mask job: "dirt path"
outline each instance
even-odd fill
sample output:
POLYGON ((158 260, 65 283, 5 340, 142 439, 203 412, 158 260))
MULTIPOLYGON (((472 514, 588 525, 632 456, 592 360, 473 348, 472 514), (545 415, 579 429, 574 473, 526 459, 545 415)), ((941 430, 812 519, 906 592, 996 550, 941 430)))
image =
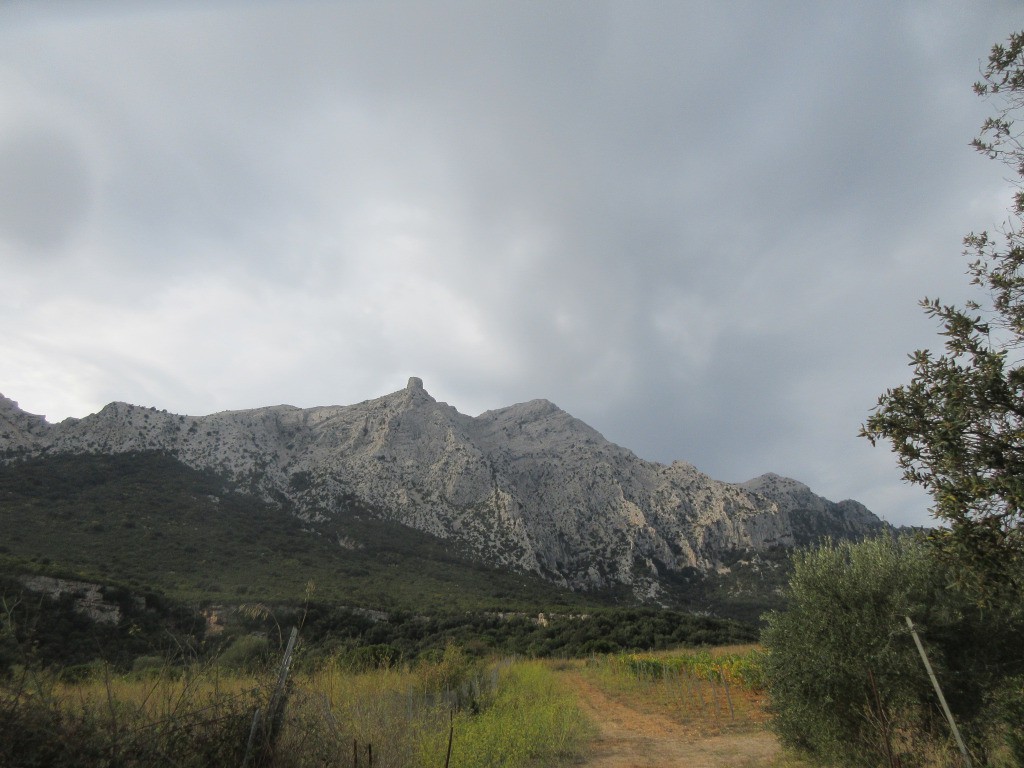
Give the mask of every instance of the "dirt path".
POLYGON ((669 768, 676 766, 691 768, 717 768, 721 766, 752 768, 769 765, 780 750, 777 741, 770 733, 761 730, 713 735, 706 735, 654 713, 643 712, 608 696, 573 670, 565 673, 566 683, 579 694, 579 699, 584 710, 599 727, 600 732, 584 765, 590 768, 669 768))

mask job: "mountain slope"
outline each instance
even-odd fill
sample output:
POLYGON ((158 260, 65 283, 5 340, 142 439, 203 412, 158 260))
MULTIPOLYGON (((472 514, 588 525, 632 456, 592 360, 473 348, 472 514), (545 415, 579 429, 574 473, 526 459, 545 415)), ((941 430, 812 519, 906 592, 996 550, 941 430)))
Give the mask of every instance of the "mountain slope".
POLYGON ((18 409, 14 402, 0 397, 0 450, 18 453, 121 453, 129 451, 163 451, 196 469, 216 471, 267 499, 286 501, 305 521, 329 521, 357 501, 376 516, 450 540, 483 562, 544 577, 577 590, 628 584, 638 596, 656 597, 667 576, 691 570, 718 571, 739 552, 761 552, 829 535, 842 538, 870 535, 883 524, 855 501, 836 504, 816 496, 802 484, 769 475, 740 485, 717 482, 683 461, 665 465, 644 461, 546 400, 537 400, 469 417, 432 398, 414 377, 403 390, 360 404, 301 409, 285 405, 191 417, 115 402, 95 414, 53 425, 18 409))
POLYGON ((401 525, 368 517, 358 505, 345 509, 334 520, 313 526, 271 504, 231 489, 215 473, 193 470, 166 454, 152 451, 109 454, 49 454, 0 465, 0 573, 32 571, 158 590, 189 602, 255 600, 302 603, 308 582, 315 584, 315 599, 386 610, 445 610, 586 609, 585 601, 552 583, 467 560, 443 541, 401 525))

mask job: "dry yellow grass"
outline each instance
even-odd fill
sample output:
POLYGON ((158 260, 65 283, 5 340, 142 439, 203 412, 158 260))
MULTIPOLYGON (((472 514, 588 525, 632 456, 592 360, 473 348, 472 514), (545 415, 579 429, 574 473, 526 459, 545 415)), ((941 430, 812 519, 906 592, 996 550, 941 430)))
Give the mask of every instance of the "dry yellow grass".
MULTIPOLYGON (((354 753, 367 765, 371 748, 376 768, 436 768, 444 764, 450 732, 459 767, 515 768, 530 765, 555 765, 571 759, 588 730, 573 698, 558 685, 550 668, 538 662, 476 662, 453 646, 438 661, 357 671, 335 661, 294 674, 269 765, 278 768, 351 763, 354 753)), ((42 673, 27 676, 13 688, 0 682, 0 730, 16 730, 22 738, 0 744, 0 764, 45 764, 57 767, 99 765, 105 760, 128 766, 154 765, 172 757, 176 766, 240 764, 246 752, 247 737, 257 706, 265 710, 277 674, 271 669, 261 676, 226 672, 212 665, 180 670, 169 666, 129 675, 101 674, 72 684, 42 673)))

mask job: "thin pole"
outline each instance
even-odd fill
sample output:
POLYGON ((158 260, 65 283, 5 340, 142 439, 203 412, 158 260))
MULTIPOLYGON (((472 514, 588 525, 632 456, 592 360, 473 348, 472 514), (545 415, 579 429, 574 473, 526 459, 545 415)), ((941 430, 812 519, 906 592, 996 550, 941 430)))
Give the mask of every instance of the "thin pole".
POLYGON ((449 711, 450 719, 450 726, 445 764, 445 768, 449 768, 452 750, 454 726, 453 723, 453 714, 451 710, 449 711))
POLYGON ((967 768, 973 768, 971 760, 958 728, 954 720, 939 684, 927 657, 925 650, 910 617, 905 615, 906 622, 910 630, 929 677, 939 699, 943 711, 948 721, 955 739, 964 759, 967 768))
POLYGON ((252 758, 254 745, 257 731, 260 725, 261 709, 257 708, 252 722, 246 748, 244 759, 242 764, 242 768, 247 768, 252 758))
POLYGON ((730 716, 732 720, 735 720, 735 714, 733 705, 731 699, 728 682, 725 672, 723 670, 722 675, 722 682, 730 712, 730 716))

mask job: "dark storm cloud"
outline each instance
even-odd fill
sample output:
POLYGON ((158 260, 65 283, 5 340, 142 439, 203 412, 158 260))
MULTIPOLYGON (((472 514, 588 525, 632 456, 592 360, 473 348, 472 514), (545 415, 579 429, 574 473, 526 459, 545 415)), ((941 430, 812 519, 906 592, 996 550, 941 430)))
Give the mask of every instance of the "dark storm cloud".
POLYGON ((960 237, 1002 215, 1008 199, 1000 173, 966 148, 986 110, 969 91, 987 49, 1014 29, 1016 5, 761 3, 223 3, 162 6, 14 4, 0 8, 0 148, 2 189, 14 203, 0 217, 12 301, 0 308, 10 375, 3 392, 41 411, 79 415, 115 398, 193 413, 286 401, 301 405, 353 402, 401 387, 409 375, 422 376, 430 393, 468 413, 545 396, 647 459, 685 459, 721 479, 742 480, 769 470, 791 474, 831 497, 857 496, 891 519, 921 521, 922 500, 901 490, 893 461, 855 436, 877 394, 906 376, 905 353, 934 339, 915 306, 921 294, 964 295, 960 237), (64 252, 60 277, 36 269, 34 249, 64 252))

